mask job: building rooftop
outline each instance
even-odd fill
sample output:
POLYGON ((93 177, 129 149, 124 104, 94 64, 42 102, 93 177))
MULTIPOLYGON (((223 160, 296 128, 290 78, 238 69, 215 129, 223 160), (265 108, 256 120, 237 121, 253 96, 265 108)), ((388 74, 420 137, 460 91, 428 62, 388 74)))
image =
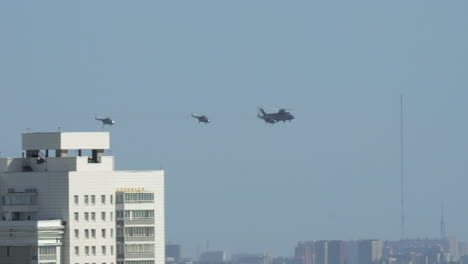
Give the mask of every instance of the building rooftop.
POLYGON ((98 149, 110 149, 110 137, 109 132, 46 132, 44 133, 28 133, 22 134, 22 149, 25 150, 73 150, 81 149, 85 150, 98 149))

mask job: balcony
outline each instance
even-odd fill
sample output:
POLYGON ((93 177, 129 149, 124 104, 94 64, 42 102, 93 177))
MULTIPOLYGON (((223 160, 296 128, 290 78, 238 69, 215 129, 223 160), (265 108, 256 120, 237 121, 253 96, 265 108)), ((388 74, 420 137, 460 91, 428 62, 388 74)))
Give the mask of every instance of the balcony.
POLYGON ((153 253, 125 253, 125 258, 126 260, 131 259, 139 259, 154 258, 155 256, 155 254, 153 253))
MULTIPOLYGON (((31 216, 31 213, 37 212, 38 208, 37 201, 38 201, 36 192, 9 192, 2 196, 2 200, 3 208, 4 213, 22 212, 23 214, 31 216)), ((22 219, 18 217, 14 217, 16 218, 10 220, 31 220, 26 217, 22 219)))
POLYGON ((132 219, 126 218, 122 220, 118 220, 117 223, 119 225, 153 225, 155 224, 155 220, 153 219, 132 219))
POLYGON ((124 236, 120 236, 118 237, 117 238, 117 242, 123 242, 121 243, 130 242, 153 242, 155 241, 155 237, 154 236, 148 237, 150 236, 142 237, 134 237, 128 236, 122 237, 124 236))
POLYGON ((62 220, 37 220, 33 221, 0 221, 0 246, 34 246, 61 245, 64 231, 64 225, 62 220))

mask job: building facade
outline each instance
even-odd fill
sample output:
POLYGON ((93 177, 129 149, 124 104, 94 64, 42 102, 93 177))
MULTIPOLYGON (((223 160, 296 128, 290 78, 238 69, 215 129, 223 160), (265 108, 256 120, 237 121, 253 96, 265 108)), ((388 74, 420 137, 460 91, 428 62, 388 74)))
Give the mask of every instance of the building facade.
POLYGON ((383 241, 377 240, 360 240, 358 243, 358 263, 361 264, 375 264, 379 262, 377 261, 380 261, 382 257, 383 245, 383 241))
POLYGON ((295 258, 299 263, 304 264, 316 264, 315 259, 315 248, 314 241, 306 241, 304 242, 299 242, 297 246, 295 248, 295 258))
POLYGON ((328 264, 345 264, 346 256, 347 255, 346 248, 346 242, 344 241, 338 240, 334 240, 332 241, 328 241, 328 264))
POLYGON ((163 264, 165 259, 164 186, 164 171, 114 171, 114 157, 103 155, 110 146, 109 132, 55 132, 53 133, 31 133, 23 134, 22 139, 23 156, 19 158, 0 158, 0 263, 5 264, 163 264))

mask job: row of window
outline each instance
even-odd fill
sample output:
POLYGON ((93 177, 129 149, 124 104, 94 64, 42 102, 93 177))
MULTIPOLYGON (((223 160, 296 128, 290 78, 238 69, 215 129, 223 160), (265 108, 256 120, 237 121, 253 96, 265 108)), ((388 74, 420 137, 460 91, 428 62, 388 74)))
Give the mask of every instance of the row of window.
POLYGON ((154 227, 131 227, 119 228, 118 226, 117 231, 117 236, 120 237, 124 236, 124 229, 125 231, 125 237, 154 237, 154 227))
POLYGON ((122 245, 124 244, 121 244, 117 245, 117 253, 119 254, 123 254, 125 249, 125 253, 154 253, 154 244, 130 244, 122 245))
MULTIPOLYGON (((93 238, 91 239, 96 239, 96 229, 84 229, 84 238, 86 239, 93 238)), ((107 238, 107 235, 108 233, 106 229, 101 229, 100 236, 100 238, 107 238)), ((79 229, 75 229, 74 232, 74 237, 75 239, 79 239, 80 237, 80 231, 79 229)), ((114 231, 113 229, 109 229, 109 234, 110 238, 113 238, 114 236, 114 231)))
POLYGON ((37 199, 37 194, 31 193, 24 193, 19 194, 15 194, 7 195, 2 197, 2 204, 11 206, 12 205, 37 205, 38 200, 37 199))
POLYGON ((124 211, 117 211, 116 214, 117 218, 123 218, 132 220, 135 219, 154 219, 154 210, 126 210, 124 211))
MULTIPOLYGON (((97 247, 95 246, 84 246, 84 256, 88 256, 93 255, 91 256, 96 256, 97 252, 97 247)), ((105 256, 106 255, 108 254, 107 250, 107 246, 101 246, 100 254, 105 256)), ((80 256, 80 248, 79 246, 75 246, 74 248, 74 252, 76 256, 80 256)), ((109 246, 110 250, 110 255, 114 255, 114 246, 110 245, 112 246, 109 246)))
POLYGON ((132 260, 130 261, 118 261, 117 264, 155 264, 154 260, 132 260))
POLYGON ((52 255, 56 255, 56 247, 54 246, 41 246, 43 247, 39 247, 39 255, 41 256, 52 255))
MULTIPOLYGON (((83 264, 99 264, 94 262, 92 263, 87 263, 89 262, 83 264)), ((106 262, 102 262, 102 264, 108 264, 106 262)), ((110 262, 110 264, 115 264, 112 262, 110 262)), ((79 263, 74 263, 77 264, 81 264, 79 263)), ((55 263, 56 262, 52 263, 55 264, 55 263)))
MULTIPOLYGON (((96 205, 96 195, 84 195, 83 197, 83 201, 84 205, 96 205)), ((100 195, 100 203, 101 205, 105 205, 107 201, 107 196, 105 195, 100 195)), ((80 204, 80 200, 78 195, 74 195, 74 203, 75 205, 79 205, 80 204)), ((113 195, 109 195, 109 203, 112 204, 113 204, 113 195)))
MULTIPOLYGON (((84 221, 96 221, 96 212, 85 212, 83 213, 84 221)), ((113 212, 108 212, 110 213, 105 212, 101 212, 100 215, 100 220, 103 221, 107 221, 107 215, 109 215, 109 221, 114 221, 114 216, 113 212)), ((77 223, 80 219, 79 212, 75 212, 74 215, 74 219, 77 223)))
POLYGON ((154 201, 154 194, 152 193, 120 193, 122 194, 117 194, 116 199, 116 203, 153 203, 154 201))

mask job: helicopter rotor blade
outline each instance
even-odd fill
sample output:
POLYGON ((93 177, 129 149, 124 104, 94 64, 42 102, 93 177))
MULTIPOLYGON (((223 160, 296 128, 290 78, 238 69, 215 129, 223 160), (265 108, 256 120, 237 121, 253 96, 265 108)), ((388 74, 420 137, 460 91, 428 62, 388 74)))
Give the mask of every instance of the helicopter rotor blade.
POLYGON ((287 108, 279 106, 272 106, 273 108, 285 110, 287 111, 294 110, 293 108, 287 108))

